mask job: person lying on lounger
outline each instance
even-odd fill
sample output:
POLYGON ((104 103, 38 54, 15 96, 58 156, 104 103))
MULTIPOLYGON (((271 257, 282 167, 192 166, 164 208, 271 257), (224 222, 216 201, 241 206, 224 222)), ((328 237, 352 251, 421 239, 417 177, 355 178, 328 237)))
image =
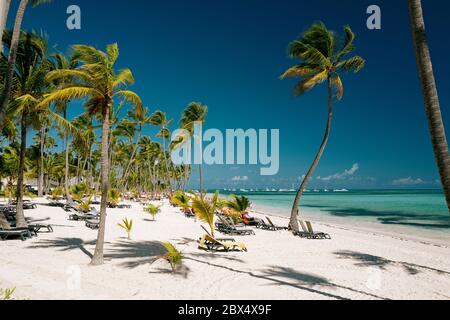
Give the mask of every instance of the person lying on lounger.
POLYGON ((244 223, 245 224, 251 226, 255 226, 259 225, 260 221, 260 219, 252 217, 247 213, 249 212, 246 212, 241 215, 241 218, 244 223))

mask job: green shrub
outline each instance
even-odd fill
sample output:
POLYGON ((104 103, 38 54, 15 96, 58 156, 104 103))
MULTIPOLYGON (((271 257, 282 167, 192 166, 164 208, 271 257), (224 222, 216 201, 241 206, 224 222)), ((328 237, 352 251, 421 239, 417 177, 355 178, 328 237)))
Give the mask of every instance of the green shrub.
POLYGON ((152 204, 148 204, 144 209, 144 211, 152 216, 153 220, 155 220, 155 216, 162 210, 160 210, 161 206, 157 206, 152 204))

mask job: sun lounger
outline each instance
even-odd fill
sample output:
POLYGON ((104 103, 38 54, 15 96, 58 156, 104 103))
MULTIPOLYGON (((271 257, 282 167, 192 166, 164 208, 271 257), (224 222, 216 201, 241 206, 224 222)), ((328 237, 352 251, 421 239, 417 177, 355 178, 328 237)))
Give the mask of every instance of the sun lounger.
POLYGON ((97 213, 74 213, 69 216, 69 220, 80 221, 84 221, 92 219, 92 220, 99 219, 99 214, 97 213))
POLYGON ((268 224, 267 224, 262 220, 260 220, 258 224, 258 225, 255 226, 259 229, 270 231, 277 231, 277 229, 268 224))
POLYGON ((307 228, 311 235, 312 235, 313 239, 331 239, 331 237, 329 234, 322 232, 314 232, 314 231, 312 227, 312 223, 310 221, 306 221, 307 228))
POLYGON ((277 226, 272 222, 270 218, 266 216, 266 219, 271 227, 272 227, 276 230, 288 230, 288 228, 286 227, 277 226))
POLYGON ((330 235, 327 234, 322 232, 314 232, 312 226, 311 222, 307 221, 306 222, 306 226, 305 223, 301 220, 299 220, 300 225, 303 231, 299 231, 295 233, 294 234, 303 238, 312 239, 331 239, 330 235))
POLYGON ((235 225, 231 218, 218 216, 218 218, 220 221, 220 223, 216 223, 215 225, 218 231, 219 231, 226 234, 235 235, 253 235, 255 234, 253 230, 249 229, 243 229, 235 225))
POLYGON ((22 241, 24 241, 28 238, 31 238, 32 235, 30 231, 26 229, 21 229, 23 228, 17 229, 13 228, 13 229, 4 230, 6 229, 0 229, 0 239, 2 240, 6 240, 11 237, 20 237, 22 241))
POLYGON ((53 227, 51 225, 35 224, 31 224, 30 223, 29 228, 33 228, 36 234, 40 232, 41 229, 47 229, 47 232, 50 233, 54 232, 53 227))
POLYGON ((86 220, 85 224, 86 226, 87 227, 93 230, 99 229, 99 227, 100 221, 98 220, 86 220))
POLYGON ((245 244, 237 242, 233 239, 216 239, 202 226, 203 230, 207 233, 198 241, 199 245, 199 249, 203 249, 203 250, 215 252, 220 251, 230 252, 231 251, 247 251, 245 244))

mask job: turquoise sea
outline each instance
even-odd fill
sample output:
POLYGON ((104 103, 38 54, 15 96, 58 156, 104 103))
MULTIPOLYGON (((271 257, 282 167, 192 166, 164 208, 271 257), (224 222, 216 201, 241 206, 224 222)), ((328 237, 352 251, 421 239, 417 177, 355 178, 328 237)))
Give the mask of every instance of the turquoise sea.
MULTIPOLYGON (((351 222, 363 221, 393 226, 401 226, 432 230, 438 230, 450 234, 450 215, 447 209, 444 196, 440 190, 358 190, 336 191, 313 190, 304 193, 300 207, 300 214, 305 214, 309 217, 314 216, 322 219, 331 218, 344 218, 351 222)), ((221 194, 238 194, 248 196, 253 204, 255 210, 289 217, 295 193, 294 191, 260 191, 238 190, 234 191, 226 190, 221 194)))

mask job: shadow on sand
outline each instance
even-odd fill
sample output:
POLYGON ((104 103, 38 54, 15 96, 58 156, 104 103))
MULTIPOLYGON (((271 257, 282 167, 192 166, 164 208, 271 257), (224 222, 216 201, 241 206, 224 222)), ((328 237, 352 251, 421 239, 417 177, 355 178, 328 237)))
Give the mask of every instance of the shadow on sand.
POLYGON ((411 275, 415 275, 425 270, 435 272, 442 275, 450 275, 449 271, 442 270, 426 266, 405 262, 399 261, 395 261, 391 260, 381 257, 363 253, 352 251, 342 250, 333 253, 342 259, 350 259, 355 261, 355 265, 362 267, 377 267, 381 269, 385 270, 387 266, 397 266, 402 267, 405 271, 411 275))

